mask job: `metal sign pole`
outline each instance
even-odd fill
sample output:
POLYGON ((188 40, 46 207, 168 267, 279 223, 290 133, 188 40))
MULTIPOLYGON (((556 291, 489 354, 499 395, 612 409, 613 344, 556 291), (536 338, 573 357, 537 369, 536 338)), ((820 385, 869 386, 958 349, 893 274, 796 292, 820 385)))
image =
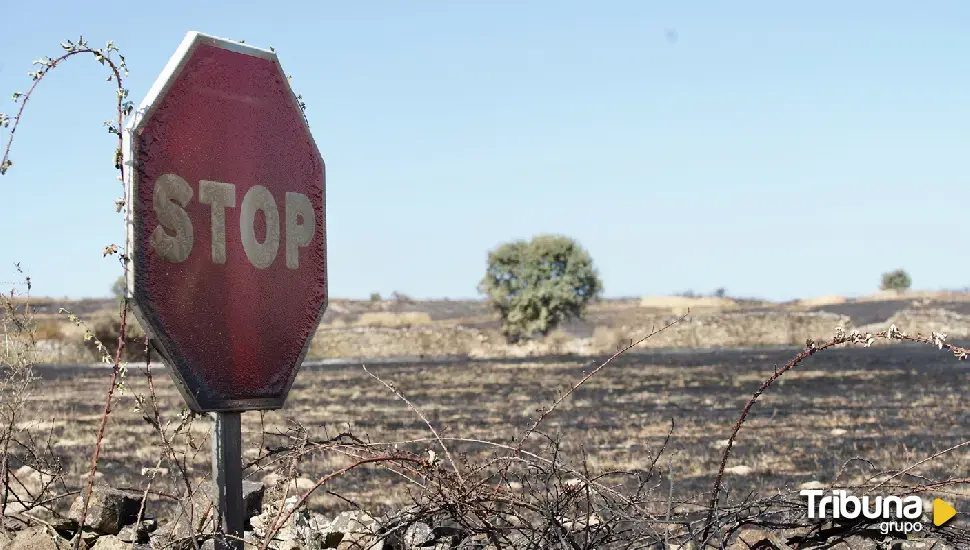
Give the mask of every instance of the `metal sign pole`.
POLYGON ((216 493, 216 530, 226 536, 216 536, 215 545, 217 550, 243 550, 244 512, 242 489, 241 417, 240 412, 215 412, 212 433, 212 445, 213 451, 212 464, 216 493))

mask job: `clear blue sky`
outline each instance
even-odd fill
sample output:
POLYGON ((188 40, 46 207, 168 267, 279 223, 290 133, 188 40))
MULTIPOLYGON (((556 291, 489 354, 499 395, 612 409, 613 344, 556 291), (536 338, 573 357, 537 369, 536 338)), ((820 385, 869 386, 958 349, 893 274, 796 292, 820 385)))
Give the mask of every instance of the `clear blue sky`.
MULTIPOLYGON (((705 292, 724 286, 734 295, 783 299, 833 293, 860 294, 875 290, 881 272, 904 266, 920 289, 970 287, 966 210, 970 200, 970 3, 963 1, 688 2, 678 1, 299 2, 210 2, 120 3, 113 14, 104 2, 7 3, 0 41, 0 111, 15 108, 8 94, 26 89, 33 59, 59 53, 58 41, 82 34, 94 45, 113 39, 129 60, 131 97, 138 103, 188 30, 196 30, 275 49, 308 104, 308 118, 327 163, 330 294, 335 297, 359 297, 398 290, 417 297, 473 297, 489 250, 504 241, 550 231, 576 237, 592 253, 609 296, 705 292)), ((110 162, 115 142, 100 124, 112 116, 113 92, 100 65, 82 58, 52 74, 29 105, 11 156, 16 165, 0 182, 0 283, 15 280, 11 264, 19 260, 32 276, 37 294, 74 297, 106 295, 121 267, 99 253, 105 244, 122 241, 123 220, 112 208, 122 191, 110 162)))

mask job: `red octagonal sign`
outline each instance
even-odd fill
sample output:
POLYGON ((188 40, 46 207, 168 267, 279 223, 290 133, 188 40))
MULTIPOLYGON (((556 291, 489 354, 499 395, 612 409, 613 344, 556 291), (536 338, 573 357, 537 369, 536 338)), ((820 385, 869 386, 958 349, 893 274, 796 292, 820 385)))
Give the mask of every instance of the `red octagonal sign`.
POLYGON ((189 33, 149 92, 125 131, 128 152, 127 217, 128 285, 137 316, 170 367, 187 403, 196 412, 281 408, 327 304, 325 209, 325 165, 275 53, 198 33, 189 33))

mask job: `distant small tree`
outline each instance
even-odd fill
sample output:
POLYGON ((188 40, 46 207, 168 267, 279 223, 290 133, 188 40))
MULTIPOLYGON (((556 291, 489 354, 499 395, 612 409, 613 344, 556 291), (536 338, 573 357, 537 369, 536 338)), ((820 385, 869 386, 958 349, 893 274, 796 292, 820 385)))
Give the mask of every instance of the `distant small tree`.
MULTIPOLYGON (((126 318, 125 353, 124 360, 133 361, 144 361, 147 357, 144 347, 145 333, 137 319, 131 314, 126 318)), ((93 329, 93 334, 107 348, 109 357, 114 357, 117 349, 117 345, 120 333, 120 319, 111 319, 98 322, 93 329)), ((127 287, 125 276, 121 276, 111 285, 111 292, 120 308, 126 295, 127 287)), ((101 360, 101 353, 91 340, 84 344, 96 359, 101 360)))
POLYGON ((378 302, 382 300, 380 293, 374 292, 370 294, 370 301, 373 302, 378 302))
POLYGON ((912 282, 910 277, 907 272, 902 269, 898 269, 883 274, 882 277, 880 286, 881 290, 887 290, 904 291, 910 288, 912 282))
POLYGON ((726 296, 727 292, 725 288, 721 287, 720 287, 716 289, 715 290, 713 294, 713 295, 718 298, 723 298, 726 296))
POLYGON ((501 332, 510 343, 547 334, 565 320, 582 317, 588 303, 600 294, 602 285, 589 254, 573 239, 558 235, 539 235, 528 241, 521 240, 505 243, 489 253, 486 273, 479 285, 479 291, 487 296, 491 306, 499 312, 501 319, 501 332))
POLYGON ((115 298, 116 302, 120 308, 123 301, 126 295, 127 289, 126 277, 122 275, 112 284, 111 289, 112 296, 115 298))
POLYGON ((122 275, 112 284, 111 289, 112 296, 118 299, 125 297, 127 286, 125 276, 122 275))

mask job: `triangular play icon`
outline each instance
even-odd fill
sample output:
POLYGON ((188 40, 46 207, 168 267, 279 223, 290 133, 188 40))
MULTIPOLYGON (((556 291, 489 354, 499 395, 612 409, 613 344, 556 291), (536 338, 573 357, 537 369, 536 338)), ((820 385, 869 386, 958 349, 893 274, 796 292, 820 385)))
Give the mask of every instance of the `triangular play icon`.
POLYGON ((938 527, 944 524, 956 515, 956 511, 953 506, 939 498, 936 498, 933 503, 933 524, 938 527))

